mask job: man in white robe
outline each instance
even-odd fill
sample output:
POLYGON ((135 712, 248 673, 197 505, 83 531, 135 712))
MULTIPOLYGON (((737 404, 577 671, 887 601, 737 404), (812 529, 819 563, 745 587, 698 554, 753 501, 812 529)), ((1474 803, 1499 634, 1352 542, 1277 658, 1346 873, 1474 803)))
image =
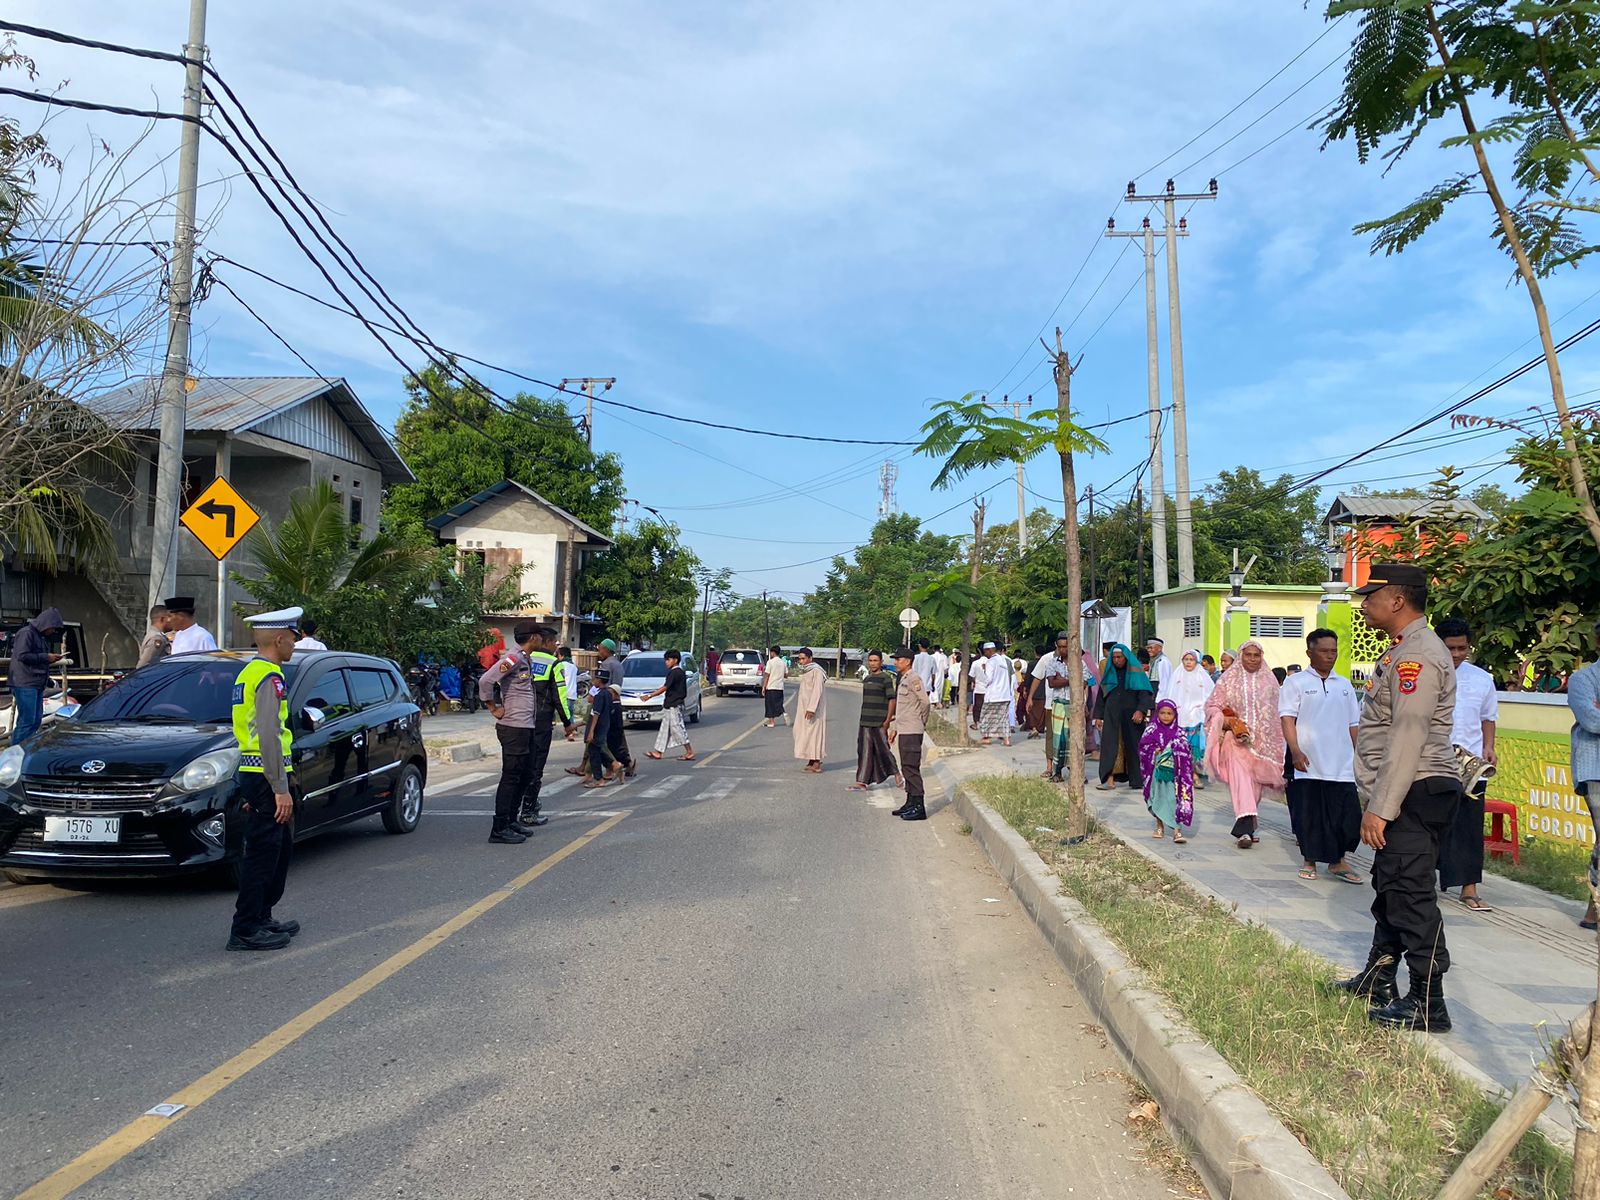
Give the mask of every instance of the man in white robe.
POLYGON ((826 674, 821 666, 814 662, 812 651, 808 646, 800 649, 796 657, 800 668, 800 682, 793 733, 795 758, 806 761, 805 771, 820 774, 825 753, 825 731, 826 674))

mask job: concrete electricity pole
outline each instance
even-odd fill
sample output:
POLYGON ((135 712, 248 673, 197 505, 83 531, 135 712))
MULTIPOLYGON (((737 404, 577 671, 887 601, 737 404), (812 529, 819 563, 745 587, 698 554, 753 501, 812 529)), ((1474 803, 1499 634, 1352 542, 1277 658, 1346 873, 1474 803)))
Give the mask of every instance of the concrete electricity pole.
POLYGON ((1164 206, 1169 300, 1169 322, 1172 360, 1173 406, 1172 420, 1174 437, 1176 485, 1176 513, 1178 540, 1178 584, 1184 586, 1194 583, 1193 535, 1190 494, 1185 392, 1176 239, 1186 228, 1186 220, 1176 219, 1175 204, 1179 201, 1215 200, 1218 190, 1217 182, 1213 177, 1204 193, 1176 194, 1174 180, 1168 179, 1163 194, 1146 196, 1136 195, 1136 183, 1128 183, 1126 200, 1130 202, 1162 202, 1164 206))
POLYGON ((586 377, 584 378, 563 378, 560 383, 562 389, 569 389, 575 386, 580 387, 586 399, 586 406, 584 424, 586 444, 592 447, 593 433, 594 388, 598 385, 605 391, 609 391, 616 381, 615 377, 586 377))
MULTIPOLYGON (((1026 553, 1028 547, 1027 514, 1025 495, 1024 468, 1022 462, 1018 461, 1015 465, 1015 476, 1018 504, 1018 545, 1019 553, 1026 553)), ((1025 401, 1012 402, 1006 394, 1000 402, 990 402, 985 398, 984 403, 991 408, 1009 408, 1014 418, 1019 420, 1024 407, 1031 407, 1034 399, 1030 394, 1025 401)))
MULTIPOLYGON (((187 60, 183 105, 184 120, 180 144, 173 252, 170 265, 169 317, 167 347, 159 394, 160 428, 148 598, 152 606, 176 591, 179 504, 181 499, 187 398, 189 387, 189 358, 200 130, 203 90, 202 61, 205 55, 206 0, 190 0, 189 32, 183 55, 187 60)), ((223 630, 223 614, 218 613, 217 627, 223 630)))
MULTIPOLYGON (((1170 586, 1167 553, 1164 465, 1164 443, 1161 414, 1154 230, 1146 217, 1140 231, 1134 232, 1116 231, 1114 219, 1108 222, 1107 237, 1141 238, 1144 251, 1148 357, 1147 390, 1150 451, 1151 518, 1153 551, 1153 590, 1164 591, 1170 586)), ((1179 236, 1187 236, 1186 229, 1180 231, 1179 236)))

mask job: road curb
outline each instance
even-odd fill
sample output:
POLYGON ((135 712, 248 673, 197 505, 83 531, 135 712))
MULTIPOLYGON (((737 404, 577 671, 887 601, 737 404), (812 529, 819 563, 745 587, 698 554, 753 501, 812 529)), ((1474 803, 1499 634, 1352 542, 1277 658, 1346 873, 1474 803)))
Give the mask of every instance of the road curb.
POLYGON ((1037 853, 1000 816, 947 777, 943 780, 954 805, 995 868, 1029 914, 1121 1052, 1160 1105, 1163 1121, 1196 1148, 1195 1165, 1213 1194, 1241 1200, 1348 1200, 1347 1193, 1248 1087, 1217 1051, 1184 1023, 1078 902, 1060 894, 1060 883, 1037 853))
POLYGON ((452 764, 479 760, 486 756, 484 745, 480 742, 464 742, 446 746, 428 747, 427 756, 430 760, 445 764, 452 764))

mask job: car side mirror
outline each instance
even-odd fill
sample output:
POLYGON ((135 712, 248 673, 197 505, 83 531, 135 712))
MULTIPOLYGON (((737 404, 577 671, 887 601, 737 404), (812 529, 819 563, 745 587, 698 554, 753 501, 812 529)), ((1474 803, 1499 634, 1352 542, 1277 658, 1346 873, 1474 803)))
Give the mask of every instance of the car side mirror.
POLYGON ((302 721, 306 732, 314 732, 326 723, 327 718, 325 712, 320 708, 309 705, 302 710, 302 721))

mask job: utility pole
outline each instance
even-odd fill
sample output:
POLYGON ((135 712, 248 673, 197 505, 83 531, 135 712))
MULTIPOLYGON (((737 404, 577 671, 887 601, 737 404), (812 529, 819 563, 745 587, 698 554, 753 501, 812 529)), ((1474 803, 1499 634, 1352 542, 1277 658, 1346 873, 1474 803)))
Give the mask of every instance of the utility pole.
MULTIPOLYGON (((1116 231, 1114 219, 1108 221, 1107 238, 1138 238, 1142 241, 1145 264, 1145 280, 1147 331, 1147 392, 1150 451, 1150 482, 1152 497, 1153 590, 1166 591, 1170 584, 1164 474, 1164 441, 1162 430, 1156 278, 1155 273, 1155 234, 1149 219, 1145 218, 1139 231, 1116 231)), ((1185 228, 1178 236, 1188 236, 1185 228)))
POLYGON ((190 0, 189 32, 183 55, 187 60, 183 106, 184 120, 180 145, 174 241, 170 272, 168 339, 160 389, 160 436, 154 493, 156 505, 151 544, 149 603, 153 606, 176 591, 178 551, 178 522, 183 476, 183 452, 189 379, 189 358, 200 130, 203 92, 202 62, 205 56, 206 0, 190 0))
POLYGON ((763 650, 771 646, 770 619, 770 613, 768 607, 768 594, 765 589, 762 594, 764 625, 764 637, 765 641, 763 650))
MULTIPOLYGON (((957 688, 958 718, 964 744, 971 741, 968 717, 968 687, 972 661, 972 631, 975 613, 969 610, 963 624, 962 669, 957 688)), ((979 583, 982 547, 985 524, 986 501, 978 498, 973 516, 974 535, 972 543, 970 581, 974 587, 979 583)))
MULTIPOLYGON (((1015 476, 1018 506, 1018 545, 1019 553, 1026 553, 1028 547, 1027 514, 1025 495, 1024 467, 1020 459, 1015 465, 1015 476)), ((1030 394, 1025 401, 1010 402, 1008 394, 1003 397, 1001 402, 989 402, 985 396, 983 403, 988 407, 1011 409, 1014 419, 1020 420, 1023 407, 1031 407, 1034 398, 1030 394)))
POLYGON ((1098 592, 1096 588, 1096 568, 1094 544, 1095 540, 1093 527, 1095 518, 1094 504, 1095 496, 1093 483, 1086 486, 1088 507, 1087 522, 1090 527, 1088 551, 1088 591, 1090 598, 1098 598, 1098 592))
POLYGON ((609 391, 616 381, 615 377, 585 377, 583 378, 563 378, 559 386, 564 390, 577 386, 581 389, 586 399, 584 424, 586 445, 593 447, 593 432, 594 388, 598 385, 605 391, 609 391))
POLYGON ((1143 514, 1143 492, 1141 486, 1135 485, 1136 524, 1138 529, 1138 546, 1136 566, 1135 644, 1142 647, 1145 643, 1144 590, 1145 528, 1143 514))
POLYGON ((1162 202, 1164 206, 1169 302, 1169 333, 1171 345, 1173 401, 1172 419, 1175 451, 1176 514, 1178 542, 1178 586, 1187 586, 1194 582, 1193 534, 1191 511, 1184 374, 1176 238, 1186 232, 1186 219, 1175 220, 1175 205, 1179 200, 1195 202, 1217 199, 1218 183, 1213 177, 1204 193, 1176 194, 1174 181, 1169 179, 1162 195, 1146 196, 1136 195, 1136 183, 1129 182, 1126 199, 1130 202, 1162 202))

